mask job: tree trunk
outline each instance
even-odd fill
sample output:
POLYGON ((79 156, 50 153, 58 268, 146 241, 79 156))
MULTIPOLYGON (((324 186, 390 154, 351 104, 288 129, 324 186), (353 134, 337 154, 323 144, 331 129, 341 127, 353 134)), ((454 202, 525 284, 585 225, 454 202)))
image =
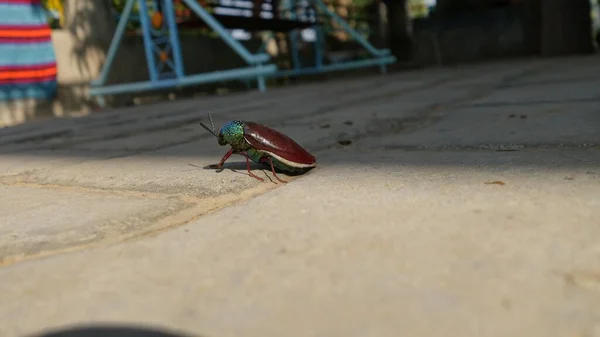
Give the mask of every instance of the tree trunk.
POLYGON ((376 0, 371 3, 368 7, 368 15, 374 19, 373 33, 370 38, 370 42, 377 48, 388 48, 388 38, 387 34, 388 28, 387 13, 387 9, 384 3, 380 0, 376 0))
POLYGON ((391 51, 399 61, 412 61, 412 39, 409 33, 408 26, 410 18, 408 17, 406 0, 386 0, 389 32, 389 46, 391 51))
POLYGON ((541 52, 543 56, 554 56, 576 54, 585 54, 593 52, 591 20, 590 13, 591 10, 589 0, 543 0, 541 10, 542 14, 541 31, 541 52))
POLYGON ((525 47, 526 48, 525 52, 529 55, 539 55, 541 51, 542 32, 541 27, 542 20, 541 5, 541 0, 528 0, 520 3, 520 6, 522 6, 523 14, 522 18, 525 47))

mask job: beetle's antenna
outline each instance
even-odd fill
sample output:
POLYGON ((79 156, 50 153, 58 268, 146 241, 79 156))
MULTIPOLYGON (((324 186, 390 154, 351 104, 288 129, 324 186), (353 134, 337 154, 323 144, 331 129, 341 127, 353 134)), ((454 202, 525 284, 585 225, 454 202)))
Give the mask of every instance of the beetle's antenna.
POLYGON ((204 123, 200 122, 199 123, 200 125, 210 133, 213 135, 218 138, 217 134, 216 133, 212 117, 209 111, 208 114, 209 118, 212 128, 207 127, 204 123))
POLYGON ((200 122, 199 123, 200 125, 210 133, 216 137, 218 138, 218 137, 215 132, 205 125, 204 123, 200 122))
POLYGON ((212 117, 210 113, 210 110, 208 113, 209 121, 210 121, 213 132, 213 134, 217 135, 216 134, 216 132, 212 117))

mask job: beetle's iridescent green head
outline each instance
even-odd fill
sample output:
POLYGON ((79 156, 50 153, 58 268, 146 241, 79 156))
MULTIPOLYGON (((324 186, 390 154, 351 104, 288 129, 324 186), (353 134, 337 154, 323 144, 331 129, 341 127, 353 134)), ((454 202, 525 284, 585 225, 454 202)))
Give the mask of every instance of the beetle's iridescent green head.
POLYGON ((218 137, 218 141, 219 145, 223 146, 229 144, 235 148, 243 144, 244 142, 244 122, 235 120, 227 123, 219 130, 218 137))

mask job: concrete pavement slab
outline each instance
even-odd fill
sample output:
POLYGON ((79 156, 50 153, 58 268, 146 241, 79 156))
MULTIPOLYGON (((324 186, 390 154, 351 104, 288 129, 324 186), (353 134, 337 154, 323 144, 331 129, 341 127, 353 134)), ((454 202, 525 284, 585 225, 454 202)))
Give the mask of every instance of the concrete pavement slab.
POLYGON ((208 336, 395 336, 399 333, 415 336, 453 335, 468 336, 498 336, 515 335, 548 337, 591 334, 600 318, 600 298, 594 276, 600 268, 596 238, 600 233, 599 167, 600 157, 597 152, 544 150, 502 153, 490 152, 360 152, 350 148, 326 154, 320 171, 276 190, 158 235, 102 249, 94 249, 43 260, 26 262, 0 269, 1 295, 0 315, 5 321, 0 326, 0 334, 11 337, 63 326, 113 322, 141 325, 147 324, 208 336), (501 180, 505 185, 485 183, 501 180))
MULTIPOLYGON (((598 78, 598 59, 582 58, 572 65, 560 60, 513 62, 432 70, 280 89, 264 94, 253 93, 137 107, 55 124, 70 127, 68 137, 2 144, 0 168, 8 168, 0 180, 0 204, 5 205, 7 224, 0 229, 19 240, 4 239, 16 256, 30 248, 29 242, 57 242, 65 245, 23 258, 8 260, 0 269, 0 337, 22 336, 70 326, 103 323, 156 326, 203 336, 396 336, 400 333, 413 336, 590 336, 600 329, 599 262, 597 246, 600 172, 594 92, 598 78), (319 167, 287 184, 260 183, 239 172, 204 170, 202 166, 218 161, 226 150, 194 123, 213 111, 217 127, 233 117, 261 122, 287 133, 318 156, 319 167), (173 212, 154 221, 137 221, 165 209, 173 212), (515 143, 523 145, 500 153, 495 148, 515 143), (99 208, 88 215, 76 216, 96 202, 99 208), (542 102, 544 92, 560 103, 542 102), (54 207, 62 214, 45 221, 54 207), (23 211, 28 199, 37 207, 23 211), (525 119, 514 108, 527 110, 525 119), (117 210, 111 217, 101 209, 117 210), (127 227, 128 216, 138 219, 127 227), (68 209, 68 200, 79 207, 68 209), (569 79, 571 87, 559 81, 569 79)), ((244 172, 244 158, 236 156, 228 167, 244 172)))
POLYGON ((583 102, 600 99, 600 94, 597 89, 587 81, 575 81, 547 83, 542 83, 534 85, 528 85, 525 91, 523 87, 516 85, 506 88, 501 88, 497 90, 489 96, 469 103, 472 105, 496 106, 503 105, 530 105, 536 103, 583 102))
POLYGON ((184 126, 173 128, 165 128, 165 130, 158 130, 150 132, 142 132, 129 135, 124 137, 101 139, 89 142, 76 143, 68 148, 97 153, 122 151, 131 154, 139 152, 147 152, 177 145, 192 142, 201 139, 209 138, 208 134, 202 129, 198 123, 197 117, 193 122, 191 121, 184 126))
POLYGON ((0 258, 0 263, 26 256, 39 254, 48 251, 58 251, 76 246, 82 246, 95 242, 112 240, 134 232, 139 232, 155 223, 161 218, 168 216, 190 205, 176 199, 162 199, 132 194, 113 194, 92 192, 81 189, 41 188, 18 186, 0 186, 0 258))
MULTIPOLYGON (((157 152, 151 156, 145 155, 130 156, 101 160, 91 160, 54 169, 35 171, 28 174, 8 177, 0 179, 3 183, 34 183, 42 185, 79 186, 109 190, 126 190, 176 195, 181 194, 199 197, 217 196, 222 194, 238 192, 245 189, 262 185, 260 181, 247 176, 245 172, 245 159, 241 156, 233 156, 230 161, 242 163, 234 166, 239 172, 232 174, 227 171, 220 175, 213 170, 203 168, 208 165, 216 164, 227 150, 216 145, 213 138, 210 142, 206 141, 182 145, 197 151, 187 153, 187 156, 177 156, 177 147, 169 150, 169 154, 157 152)), ((253 164, 254 169, 259 165, 253 164)))
POLYGON ((31 150, 13 154, 0 154, 0 179, 7 176, 26 175, 30 174, 36 171, 46 171, 55 168, 79 164, 88 160, 95 160, 123 156, 127 152, 119 150, 100 152, 92 152, 85 150, 74 150, 68 149, 66 150, 31 150))
POLYGON ((600 134, 597 127, 600 123, 600 114, 597 113, 600 99, 596 102, 582 103, 561 103, 526 105, 517 108, 512 106, 457 107, 446 110, 436 115, 438 121, 431 127, 435 130, 424 129, 409 133, 388 134, 378 138, 371 138, 363 142, 360 146, 390 148, 466 148, 493 147, 502 145, 512 146, 516 149, 524 147, 584 146, 600 146, 600 134))
MULTIPOLYGON (((43 127, 20 126, 3 130, 0 134, 0 153, 12 154, 41 149, 63 149, 67 148, 86 149, 97 149, 100 143, 108 142, 119 143, 138 142, 155 133, 158 141, 161 132, 169 133, 161 147, 193 140, 186 134, 178 131, 197 124, 199 120, 206 120, 208 112, 211 112, 218 127, 227 121, 234 119, 255 120, 270 124, 276 124, 324 115, 353 106, 419 91, 447 81, 451 75, 447 73, 425 77, 417 78, 407 81, 391 81, 385 77, 373 77, 365 81, 353 81, 347 84, 334 83, 330 85, 320 84, 292 89, 275 89, 271 95, 243 95, 198 101, 192 100, 178 101, 124 109, 119 113, 111 111, 81 119, 56 120, 43 127)), ((142 146, 143 151, 153 148, 142 146)), ((116 145, 105 145, 114 149, 116 145)))
POLYGON ((578 81, 584 79, 592 79, 600 77, 600 69, 597 64, 597 60, 593 57, 567 58, 546 61, 550 66, 549 71, 541 72, 532 77, 524 77, 515 82, 522 84, 541 84, 551 82, 563 81, 567 82, 572 81, 578 81))

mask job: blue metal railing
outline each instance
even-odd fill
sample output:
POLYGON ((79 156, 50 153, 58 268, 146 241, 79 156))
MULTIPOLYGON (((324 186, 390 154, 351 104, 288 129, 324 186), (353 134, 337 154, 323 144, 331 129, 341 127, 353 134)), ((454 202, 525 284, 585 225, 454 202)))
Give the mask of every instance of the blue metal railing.
MULTIPOLYGON (((381 73, 385 73, 387 64, 396 63, 396 58, 392 55, 388 49, 377 49, 362 36, 358 31, 354 29, 343 19, 328 8, 322 0, 309 0, 316 11, 323 14, 317 15, 322 20, 326 18, 333 19, 340 27, 338 30, 346 32, 362 47, 367 50, 372 57, 367 59, 339 62, 328 64, 324 64, 323 60, 325 53, 325 41, 323 27, 316 25, 314 29, 316 34, 316 39, 314 43, 314 66, 310 66, 302 67, 297 46, 298 42, 298 29, 290 32, 291 45, 290 47, 293 69, 280 70, 273 76, 277 77, 296 76, 315 74, 323 72, 340 71, 375 66, 379 66, 381 73)), ((297 18, 295 11, 296 5, 296 0, 288 0, 290 6, 283 6, 290 9, 290 16, 293 20, 297 18)))
POLYGON ((219 37, 233 49, 249 66, 244 68, 240 68, 193 75, 185 75, 181 53, 181 49, 174 11, 171 0, 162 0, 163 15, 168 27, 168 42, 162 50, 156 46, 161 37, 157 38, 150 21, 146 0, 127 0, 108 51, 106 61, 97 80, 93 81, 90 90, 90 95, 96 96, 98 102, 101 106, 105 105, 103 95, 155 90, 228 80, 256 78, 260 92, 266 90, 265 77, 275 73, 278 68, 274 65, 264 65, 271 58, 266 54, 252 54, 239 42, 231 37, 230 33, 211 15, 194 0, 181 0, 211 28, 218 33, 219 37), (150 80, 141 82, 122 84, 106 85, 109 72, 112 66, 126 29, 127 24, 132 17, 132 9, 136 1, 140 9, 139 18, 141 24, 144 47, 150 80), (165 64, 173 68, 176 77, 161 75, 161 71, 165 64), (171 49, 169 55, 171 59, 164 60, 166 46, 171 49), (161 63, 157 65, 155 55, 158 52, 161 63))
MULTIPOLYGON (((324 64, 325 48, 324 28, 316 22, 314 28, 316 35, 314 52, 315 66, 302 67, 297 46, 299 29, 290 30, 293 69, 279 71, 275 65, 269 64, 270 56, 261 49, 255 54, 249 52, 238 40, 234 39, 226 28, 195 0, 181 0, 204 22, 237 54, 247 63, 247 67, 190 75, 185 74, 181 51, 178 28, 174 11, 172 0, 154 0, 161 2, 162 12, 166 25, 160 31, 154 28, 149 17, 148 7, 145 0, 127 0, 108 51, 106 61, 97 80, 92 81, 90 94, 96 96, 100 105, 104 105, 103 95, 107 95, 154 90, 229 80, 256 80, 260 91, 266 91, 266 77, 294 76, 375 66, 379 66, 381 72, 385 73, 387 65, 397 61, 387 49, 378 49, 372 46, 361 34, 328 8, 322 0, 308 0, 316 15, 321 12, 322 16, 332 19, 373 57, 367 59, 324 64), (136 19, 140 22, 150 80, 141 82, 107 85, 108 75, 129 22, 136 19), (133 15, 133 7, 136 1, 139 7, 139 14, 133 15), (168 72, 164 71, 167 66, 172 70, 168 72), (157 64, 156 54, 160 62, 157 64)), ((299 19, 294 10, 290 10, 291 21, 299 19)), ((291 8, 296 8, 296 0, 289 0, 291 8)))

